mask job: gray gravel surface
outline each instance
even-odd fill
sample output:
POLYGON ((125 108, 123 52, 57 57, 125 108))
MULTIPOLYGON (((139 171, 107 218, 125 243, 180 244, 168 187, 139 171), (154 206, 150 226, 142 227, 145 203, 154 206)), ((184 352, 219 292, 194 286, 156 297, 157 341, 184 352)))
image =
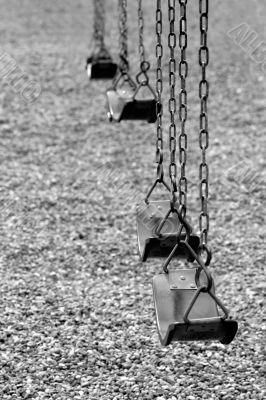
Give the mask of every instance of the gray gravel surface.
MULTIPOLYGON (((1 190, 0 257, 0 391, 2 400, 32 399, 81 400, 159 399, 164 400, 261 400, 266 398, 265 336, 266 324, 264 311, 265 289, 265 222, 266 75, 261 62, 249 54, 255 44, 266 40, 265 22, 266 6, 263 1, 212 0, 210 28, 211 63, 208 74, 211 81, 210 118, 211 141, 208 155, 211 177, 210 201, 211 219, 210 243, 214 253, 212 268, 216 281, 217 292, 239 322, 239 331, 235 340, 228 347, 217 343, 177 343, 166 348, 160 346, 157 334, 152 299, 151 279, 161 268, 161 262, 140 263, 136 246, 135 205, 144 195, 155 176, 154 159, 155 126, 133 122, 109 125, 105 113, 105 83, 87 82, 84 67, 91 35, 91 2, 86 0, 38 1, 1 0, 1 47, 29 77, 41 85, 43 93, 35 102, 28 104, 6 78, 2 78, 0 127, 1 135, 0 186, 1 190), (226 33, 242 23, 257 33, 256 41, 240 48, 226 33)), ((190 64, 189 99, 189 212, 196 230, 199 205, 196 180, 199 157, 197 135, 199 104, 197 94, 198 67, 197 62, 197 11, 193 2, 189 2, 190 49, 188 55, 190 64)), ((147 43, 154 76, 154 1, 146 0, 144 9, 149 13, 147 43)), ((117 41, 115 2, 108 2, 109 17, 107 26, 109 46, 117 41)), ((136 19, 130 17, 130 59, 134 72, 137 66, 136 39, 136 19)), ((130 13, 134 15, 135 4, 130 2, 130 13)), ((115 56, 117 49, 116 45, 111 48, 115 56)))

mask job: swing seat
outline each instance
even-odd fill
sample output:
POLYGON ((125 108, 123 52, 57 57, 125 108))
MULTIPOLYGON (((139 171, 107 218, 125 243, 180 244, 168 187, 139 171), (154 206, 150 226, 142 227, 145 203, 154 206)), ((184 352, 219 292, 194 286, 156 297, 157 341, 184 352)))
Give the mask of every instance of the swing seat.
POLYGON ((149 123, 154 123, 157 117, 156 108, 156 101, 154 98, 141 100, 135 98, 134 93, 130 91, 122 89, 111 89, 107 91, 108 113, 108 117, 110 122, 119 122, 122 120, 141 120, 146 121, 149 123))
POLYGON ((110 56, 105 57, 101 57, 96 55, 93 55, 87 59, 87 64, 86 68, 89 79, 112 79, 116 75, 117 69, 117 64, 115 64, 112 60, 110 56))
MULTIPOLYGON (((233 340, 238 328, 237 322, 229 318, 224 320, 219 313, 217 308, 217 304, 208 292, 201 292, 195 302, 189 314, 189 318, 187 322, 184 321, 184 315, 197 289, 195 281, 195 276, 197 268, 174 271, 169 271, 168 274, 163 273, 155 276, 153 279, 153 289, 154 301, 157 325, 160 341, 164 347, 175 341, 219 340, 223 344, 228 344, 233 340)), ((215 293, 214 285, 210 292, 215 293)))
MULTIPOLYGON (((156 235, 156 229, 159 225, 169 210, 169 200, 163 200, 161 201, 152 201, 147 204, 145 203, 140 203, 137 207, 137 221, 138 243, 139 252, 141 260, 144 262, 149 258, 165 258, 169 256, 177 242, 177 233, 180 226, 180 222, 177 213, 172 213, 167 220, 161 231, 161 235, 156 235)), ((184 258, 193 263, 194 259, 188 252, 187 247, 182 242, 185 238, 186 234, 181 233, 181 241, 173 257, 184 258)), ((189 239, 189 244, 196 253, 200 243, 199 237, 192 234, 189 239)))

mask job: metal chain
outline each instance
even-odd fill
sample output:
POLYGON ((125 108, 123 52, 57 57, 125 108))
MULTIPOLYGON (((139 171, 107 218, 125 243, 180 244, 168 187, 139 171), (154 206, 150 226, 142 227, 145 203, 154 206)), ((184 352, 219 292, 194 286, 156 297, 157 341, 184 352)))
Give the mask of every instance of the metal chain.
POLYGON ((104 40, 105 30, 105 0, 95 0, 93 1, 94 9, 94 31, 93 36, 94 38, 95 46, 101 50, 105 50, 104 40))
POLYGON ((139 40, 139 48, 140 62, 141 64, 145 62, 146 58, 145 57, 144 36, 144 22, 142 6, 142 0, 138 0, 138 22, 139 40))
POLYGON ((139 41, 139 45, 140 67, 140 72, 137 76, 137 82, 142 86, 148 86, 149 84, 149 80, 148 71, 150 68, 150 64, 146 59, 145 53, 144 38, 144 21, 142 5, 142 0, 138 0, 138 21, 139 41))
POLYGON ((187 110, 187 98, 186 79, 188 75, 188 64, 186 59, 187 39, 187 0, 179 0, 180 8, 179 31, 180 62, 179 63, 180 90, 179 95, 179 119, 181 126, 180 125, 179 144, 179 156, 180 168, 179 191, 179 202, 185 213, 187 204, 187 183, 186 172, 187 150, 187 136, 186 132, 187 110))
POLYGON ((162 45, 162 13, 161 0, 157 0, 156 17, 156 33, 157 37, 156 50, 157 65, 156 72, 156 88, 157 100, 156 104, 157 120, 157 133, 156 152, 157 174, 157 178, 158 182, 163 182, 164 175, 163 164, 163 141, 162 118, 163 111, 162 104, 163 78, 162 69, 163 46, 162 45))
POLYGON ((206 248, 208 239, 209 223, 208 203, 209 183, 209 168, 206 159, 206 151, 209 145, 208 116, 208 111, 207 104, 209 93, 209 84, 206 77, 206 71, 209 61, 209 51, 207 42, 208 22, 208 18, 209 0, 199 0, 200 26, 200 38, 199 61, 202 74, 199 86, 200 108, 200 120, 199 143, 201 151, 201 162, 199 168, 199 172, 200 186, 199 191, 201 202, 201 210, 199 219, 199 223, 201 246, 206 248))
POLYGON ((176 85, 176 68, 175 51, 176 45, 175 22, 175 0, 168 0, 168 11, 169 27, 168 42, 168 46, 170 50, 169 69, 169 76, 170 96, 168 104, 169 111, 170 115, 169 138, 170 161, 169 170, 169 175, 171 183, 172 199, 173 205, 176 201, 177 184, 176 181, 177 172, 176 159, 176 126, 175 122, 176 108, 175 85, 176 85))
POLYGON ((128 54, 127 39, 128 35, 127 24, 127 0, 118 0, 118 4, 119 24, 119 56, 120 60, 119 65, 120 71, 123 73, 127 72, 129 68, 128 59, 128 54))

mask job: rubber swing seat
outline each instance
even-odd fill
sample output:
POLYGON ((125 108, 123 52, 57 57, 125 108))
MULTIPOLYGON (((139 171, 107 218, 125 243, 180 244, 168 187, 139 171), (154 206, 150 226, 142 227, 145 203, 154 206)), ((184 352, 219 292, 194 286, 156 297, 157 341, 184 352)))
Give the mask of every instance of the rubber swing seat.
POLYGON ((117 69, 117 64, 116 64, 112 61, 111 57, 103 58, 94 55, 90 57, 87 60, 86 68, 89 79, 94 80, 105 80, 112 79, 116 75, 117 69))
MULTIPOLYGON (((188 322, 184 320, 184 316, 197 289, 195 281, 195 275, 198 268, 191 268, 163 273, 156 275, 153 279, 153 290, 156 318, 159 338, 162 345, 166 346, 175 341, 202 341, 218 340, 223 344, 229 344, 234 338, 238 328, 237 322, 229 318, 225 319, 219 314, 216 301, 208 292, 201 292, 198 297, 189 314, 188 322)), ((213 285, 210 291, 214 294, 215 290, 213 285)))
POLYGON ((156 103, 155 99, 146 99, 142 100, 136 99, 133 92, 128 90, 120 89, 108 89, 107 92, 107 100, 108 112, 107 114, 110 122, 119 122, 123 120, 140 120, 145 121, 149 123, 154 123, 157 117, 156 110, 156 103))

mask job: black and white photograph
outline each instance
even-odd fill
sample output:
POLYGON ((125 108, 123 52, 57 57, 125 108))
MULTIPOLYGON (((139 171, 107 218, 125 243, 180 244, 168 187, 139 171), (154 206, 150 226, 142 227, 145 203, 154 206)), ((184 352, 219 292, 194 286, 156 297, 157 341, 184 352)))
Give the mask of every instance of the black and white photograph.
POLYGON ((266 209, 266 1, 260 0, 0 0, 1 10, 0 85, 0 155, 0 400, 266 400, 266 209))

